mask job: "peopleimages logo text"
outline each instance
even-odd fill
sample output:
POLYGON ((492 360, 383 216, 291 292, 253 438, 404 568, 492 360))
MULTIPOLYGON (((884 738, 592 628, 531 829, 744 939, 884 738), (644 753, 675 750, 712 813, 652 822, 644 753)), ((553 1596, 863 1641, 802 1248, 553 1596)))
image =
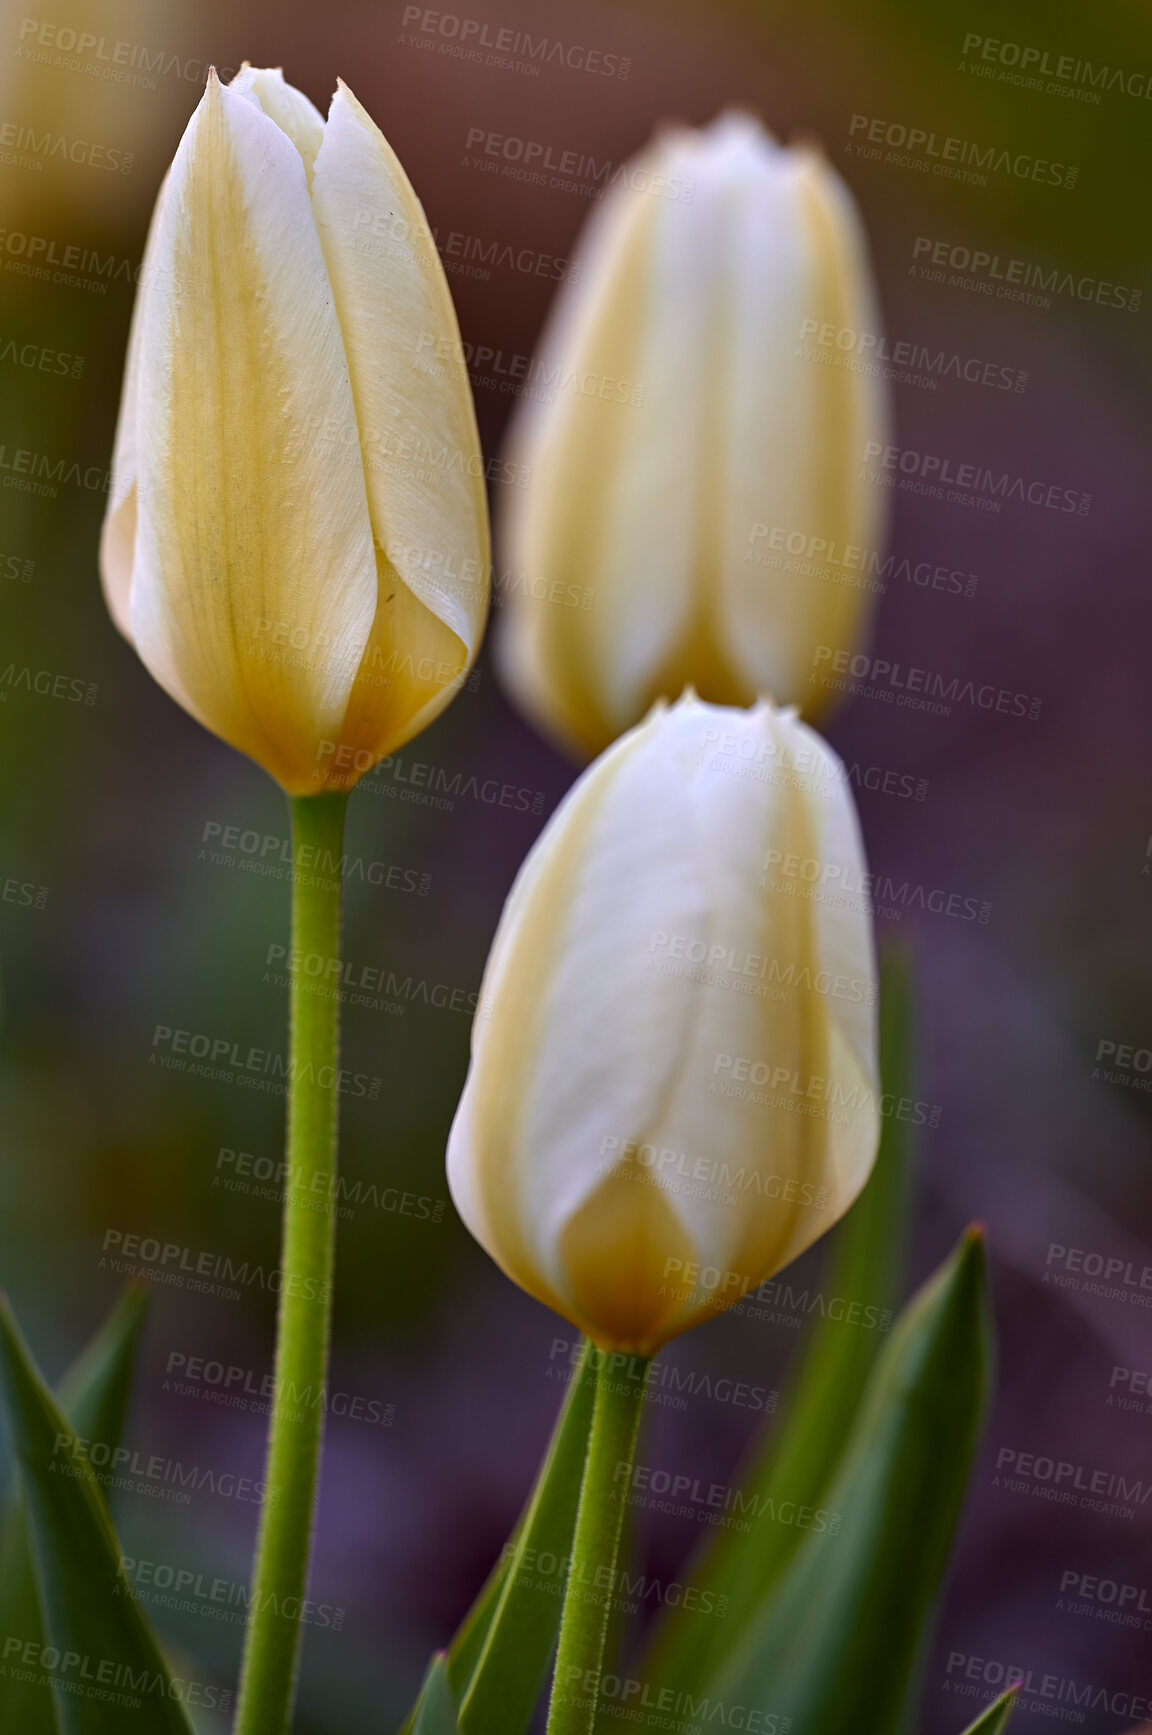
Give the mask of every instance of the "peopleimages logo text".
POLYGON ((907 665, 841 648, 817 645, 813 654, 813 678, 835 686, 842 686, 845 679, 872 685, 892 694, 897 703, 906 703, 917 709, 963 703, 980 709, 1037 720, 1043 703, 1039 697, 955 676, 948 677, 917 665, 907 665), (829 665, 834 674, 823 673, 821 665, 829 665))
POLYGON ((627 79, 632 59, 606 51, 545 36, 535 39, 526 32, 507 26, 492 25, 489 21, 436 11, 417 4, 409 4, 403 9, 402 26, 415 34, 438 38, 442 43, 458 45, 464 57, 480 59, 479 49, 489 51, 489 63, 503 65, 502 57, 507 57, 509 63, 521 63, 535 73, 546 63, 611 78, 627 79))
POLYGON ((1138 99, 1152 99, 1152 74, 1098 64, 1066 54, 1054 55, 1048 50, 969 32, 964 39, 962 54, 1036 78, 1046 77, 1061 83, 1084 86, 1095 90, 1118 91, 1138 99))
MULTIPOLYGON (((157 89, 156 79, 151 74, 173 75, 193 84, 202 85, 209 71, 208 63, 194 57, 185 58, 174 53, 100 35, 51 22, 25 17, 19 26, 16 57, 36 64, 57 66, 64 70, 98 73, 105 81, 157 89)), ((217 64, 218 75, 225 84, 234 76, 234 70, 217 64)))
POLYGON ((583 183, 602 192, 612 186, 621 185, 673 201, 693 202, 696 183, 649 169, 630 160, 615 163, 610 159, 599 161, 591 155, 569 148, 555 148, 549 143, 506 134, 481 127, 470 127, 464 146, 466 153, 476 151, 477 162, 494 172, 514 170, 518 178, 528 178, 544 185, 543 177, 550 173, 565 187, 577 188, 583 183))
POLYGON ((878 458, 881 474, 890 473, 894 477, 914 477, 929 490, 939 490, 942 498, 944 487, 985 500, 998 509, 999 501, 1014 500, 1039 508, 1087 516, 1093 496, 1082 491, 1008 472, 996 472, 989 467, 971 463, 956 463, 949 457, 869 440, 864 447, 862 461, 866 464, 878 458))
POLYGON ((1083 275, 1033 260, 1009 257, 961 244, 917 235, 912 246, 913 269, 931 278, 930 268, 987 281, 987 292, 1022 299, 1030 292, 1040 291, 1043 296, 1062 295, 1077 300, 1134 312, 1138 311, 1142 302, 1142 290, 1083 275))
POLYGON ((0 122, 0 160, 11 164, 42 169, 44 161, 55 158, 109 172, 131 173, 135 153, 49 131, 40 132, 31 126, 12 121, 0 122))
POLYGON ((880 377, 892 377, 904 383, 925 383, 934 386, 939 378, 950 377, 960 382, 1023 394, 1029 377, 1024 370, 921 341, 891 337, 881 333, 806 317, 800 326, 798 355, 880 377))
POLYGON ((879 157, 884 146, 891 153, 903 153, 911 162, 933 168, 934 172, 963 178, 963 169, 975 171, 973 178, 982 182, 987 171, 1054 187, 1074 189, 1078 176, 1078 168, 1038 156, 955 136, 943 136, 923 128, 854 113, 850 121, 847 151, 858 156, 879 157))
POLYGON ((1049 1673, 1040 1674, 1025 1666, 952 1650, 947 1663, 946 1680, 954 1685, 964 1681, 977 1681, 985 1688, 1015 1687, 1031 1704, 1033 1710, 1053 1717, 1054 1712, 1034 1701, 1042 1700, 1105 1711, 1128 1722, 1143 1722, 1148 1718, 1152 1704, 1148 1696, 1108 1689, 1091 1682, 1049 1673))

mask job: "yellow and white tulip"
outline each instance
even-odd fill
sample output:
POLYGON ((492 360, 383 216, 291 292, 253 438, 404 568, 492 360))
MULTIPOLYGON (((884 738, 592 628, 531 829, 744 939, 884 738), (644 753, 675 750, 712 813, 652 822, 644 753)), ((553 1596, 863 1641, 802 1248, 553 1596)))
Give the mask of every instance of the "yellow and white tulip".
POLYGON ((687 695, 671 709, 662 704, 583 773, 544 829, 512 888, 490 952, 474 1026, 471 1065, 448 1145, 448 1177, 454 1201, 471 1232, 510 1277, 604 1347, 646 1354, 770 1278, 834 1223, 860 1192, 874 1161, 879 1123, 875 1020, 876 977, 864 858, 849 783, 837 756, 793 714, 764 701, 747 711, 708 706, 687 695))
POLYGON ((510 439, 510 457, 531 469, 533 485, 508 503, 500 523, 501 562, 532 581, 511 592, 496 640, 497 663, 511 695, 539 728, 578 756, 590 757, 640 719, 657 696, 673 698, 690 682, 707 701, 745 706, 764 692, 816 719, 832 696, 813 676, 816 646, 858 649, 871 613, 867 569, 885 534, 884 496, 859 475, 865 444, 887 439, 886 386, 839 347, 856 336, 873 343, 881 327, 863 233, 850 192, 814 146, 783 148, 751 117, 728 113, 702 132, 679 127, 659 133, 592 215, 575 253, 581 272, 561 289, 510 439), (558 606, 551 598, 594 592, 586 610, 558 606))
POLYGON ((488 552, 484 476, 468 379, 462 360, 429 377, 417 360, 428 333, 442 334, 450 355, 460 355, 458 331, 445 276, 432 246, 364 246, 365 213, 395 217, 400 235, 426 236, 428 227, 404 171, 378 128, 342 83, 326 119, 276 71, 245 67, 226 88, 212 75, 177 151, 155 208, 133 320, 100 559, 111 616, 159 683, 200 722, 263 766, 293 795, 343 788, 429 723, 457 691, 478 649, 487 605, 488 552), (437 573, 476 573, 471 584, 453 586, 437 573))

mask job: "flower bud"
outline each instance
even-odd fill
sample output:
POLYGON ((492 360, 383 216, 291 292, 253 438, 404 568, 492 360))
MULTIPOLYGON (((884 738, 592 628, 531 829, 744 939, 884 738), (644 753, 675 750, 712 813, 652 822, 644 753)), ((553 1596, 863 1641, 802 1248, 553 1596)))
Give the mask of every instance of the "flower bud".
POLYGON ((865 445, 887 440, 887 393, 869 356, 881 332, 862 231, 850 193, 814 146, 780 147, 752 117, 729 113, 704 130, 667 129, 634 160, 591 217, 575 255, 579 271, 560 291, 510 437, 510 456, 531 469, 533 485, 503 509, 500 562, 516 576, 496 638, 497 665, 511 694, 538 727, 577 754, 589 758, 639 719, 658 695, 673 698, 690 682, 707 701, 747 706, 762 692, 816 719, 834 696, 814 677, 817 646, 858 649, 866 627, 885 516, 884 493, 861 476, 865 445), (559 600, 590 593, 587 607, 567 607, 559 600))
POLYGON ((487 529, 483 471, 471 397, 447 283, 418 200, 385 138, 342 82, 326 119, 276 71, 243 68, 227 88, 213 74, 177 150, 154 212, 134 314, 100 557, 110 613, 158 682, 205 726, 254 759, 294 795, 345 787, 428 724, 458 690, 476 654, 487 604, 487 529), (429 345, 450 359, 432 376, 420 363, 429 345))
POLYGON ((489 957, 474 1026, 471 1065, 448 1145, 448 1175, 453 1198, 469 1230, 510 1277, 604 1347, 646 1354, 772 1277, 836 1221, 860 1191, 874 1161, 879 1123, 875 1022, 876 978, 864 857, 844 766, 794 714, 763 701, 747 712, 707 706, 689 694, 670 709, 662 704, 583 773, 545 827, 511 890, 489 957))

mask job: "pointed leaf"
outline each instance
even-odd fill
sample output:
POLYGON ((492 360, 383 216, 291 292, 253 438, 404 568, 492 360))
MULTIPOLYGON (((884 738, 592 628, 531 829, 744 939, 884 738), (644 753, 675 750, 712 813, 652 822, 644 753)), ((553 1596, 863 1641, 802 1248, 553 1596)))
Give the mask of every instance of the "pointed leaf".
POLYGON ((1010 1688, 993 1702, 963 1731, 963 1735, 1003 1735, 1016 1702, 1018 1687, 1010 1688))
POLYGON ((414 1714, 413 1735, 460 1735, 456 1707, 448 1678, 446 1653, 437 1653, 432 1660, 414 1714))
POLYGON ((517 1735, 528 1728, 556 1642, 562 1609, 563 1578, 539 1578, 535 1562, 549 1555, 560 1561, 570 1554, 591 1420, 595 1383, 589 1350, 585 1346, 527 1507, 507 1554, 507 1565, 492 1616, 466 1690, 461 1694, 460 1722, 463 1735, 517 1735))
MULTIPOLYGON (((557 1576, 541 1583, 524 1564, 545 1555, 561 1560, 569 1556, 593 1405, 595 1379, 588 1365, 587 1345, 572 1378, 529 1500, 500 1558, 452 1642, 447 1655, 447 1676, 460 1707, 460 1726, 465 1735, 482 1735, 489 1730, 516 1735, 528 1727, 555 1645, 562 1607, 563 1579, 557 1576)), ((415 1735, 414 1712, 402 1735, 415 1735)))
POLYGON ((37 1373, 6 1300, 0 1297, 0 1384, 21 1476, 21 1486, 45 1639, 58 1666, 44 1669, 38 1648, 9 1660, 51 1676, 60 1735, 123 1735, 136 1729, 145 1735, 192 1735, 192 1726, 182 1706, 183 1684, 173 1680, 149 1626, 133 1597, 120 1564, 120 1549, 103 1497, 92 1471, 76 1449, 77 1436, 37 1373))
MULTIPOLYGON (((105 1322, 60 1383, 59 1402, 80 1436, 107 1442, 114 1448, 120 1444, 130 1395, 134 1365, 147 1305, 146 1290, 133 1285, 124 1292, 105 1322)), ((36 1643, 43 1637, 23 1508, 15 1500, 5 1518, 0 1549, 0 1633, 36 1643)), ((18 1679, 15 1673, 0 1674, 0 1727, 19 1729, 22 1735, 56 1735, 57 1727, 50 1688, 42 1681, 18 1679)))
POLYGON ((875 1365, 849 1444, 821 1505, 843 1517, 838 1531, 809 1529, 781 1578, 770 1588, 735 1652, 708 1690, 729 1702, 766 1703, 808 1735, 838 1735, 858 1724, 865 1704, 870 1735, 898 1735, 909 1712, 982 1424, 990 1382, 991 1334, 981 1234, 972 1229, 954 1254, 909 1304, 875 1365))
MULTIPOLYGON (((823 1314, 808 1338, 776 1426, 755 1443, 750 1459, 734 1476, 749 1513, 774 1514, 782 1502, 815 1509, 848 1438, 864 1387, 900 1294, 910 1194, 910 1121, 890 1112, 882 1115, 880 1144, 870 1180, 835 1235, 823 1282, 826 1295, 860 1307, 855 1322, 823 1314)), ((680 1692, 692 1692, 721 1668, 768 1588, 780 1575, 806 1533, 797 1526, 751 1516, 749 1530, 716 1530, 684 1570, 684 1578, 726 1611, 724 1620, 702 1618, 696 1609, 670 1608, 659 1623, 642 1673, 680 1692)), ((912 989, 910 963, 899 953, 884 960, 880 997, 880 1072, 885 1102, 891 1109, 911 1100, 912 989)))
POLYGON ((148 1306, 148 1293, 144 1285, 134 1284, 125 1289, 102 1326, 61 1379, 58 1400, 79 1436, 118 1444, 124 1427, 131 1395, 135 1364, 148 1306))

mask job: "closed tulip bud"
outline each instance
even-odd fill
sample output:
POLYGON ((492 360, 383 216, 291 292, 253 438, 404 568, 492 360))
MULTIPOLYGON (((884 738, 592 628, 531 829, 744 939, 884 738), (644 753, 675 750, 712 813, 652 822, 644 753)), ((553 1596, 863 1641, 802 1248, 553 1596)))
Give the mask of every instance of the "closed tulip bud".
POLYGON ((575 256, 580 271, 561 290, 511 436, 511 456, 531 468, 534 486, 504 510, 501 562, 527 581, 511 585, 495 649, 505 685, 538 727, 577 754, 590 757, 642 717, 656 696, 675 697, 688 682, 708 701, 746 706, 763 692, 815 719, 835 695, 817 679, 816 647, 859 648, 869 612, 868 566, 883 538, 883 492, 861 477, 865 445, 886 440, 886 391, 867 359, 881 330, 861 227, 848 189, 815 147, 782 148, 750 117, 728 113, 704 131, 666 130, 640 155, 592 216, 575 256), (587 607, 571 608, 557 600, 590 593, 587 607))
POLYGON ((473 1033, 471 1066, 447 1147, 450 1190, 467 1227, 508 1275, 604 1347, 646 1354, 775 1275, 844 1213, 869 1175, 878 1139, 875 973, 864 857, 843 764, 794 714, 763 701, 748 712, 710 707, 687 695, 671 709, 661 705, 584 772, 547 825, 513 884, 488 960, 473 1033))
POLYGON ((279 72, 245 67, 225 89, 213 73, 176 153, 153 215, 132 327, 100 563, 110 612, 157 681, 204 725, 261 764, 293 795, 343 788, 433 720, 459 688, 478 648, 487 601, 487 535, 483 472, 471 397, 447 284, 418 200, 384 136, 342 83, 325 119, 279 72), (421 363, 429 349, 447 359, 432 373, 421 363))

